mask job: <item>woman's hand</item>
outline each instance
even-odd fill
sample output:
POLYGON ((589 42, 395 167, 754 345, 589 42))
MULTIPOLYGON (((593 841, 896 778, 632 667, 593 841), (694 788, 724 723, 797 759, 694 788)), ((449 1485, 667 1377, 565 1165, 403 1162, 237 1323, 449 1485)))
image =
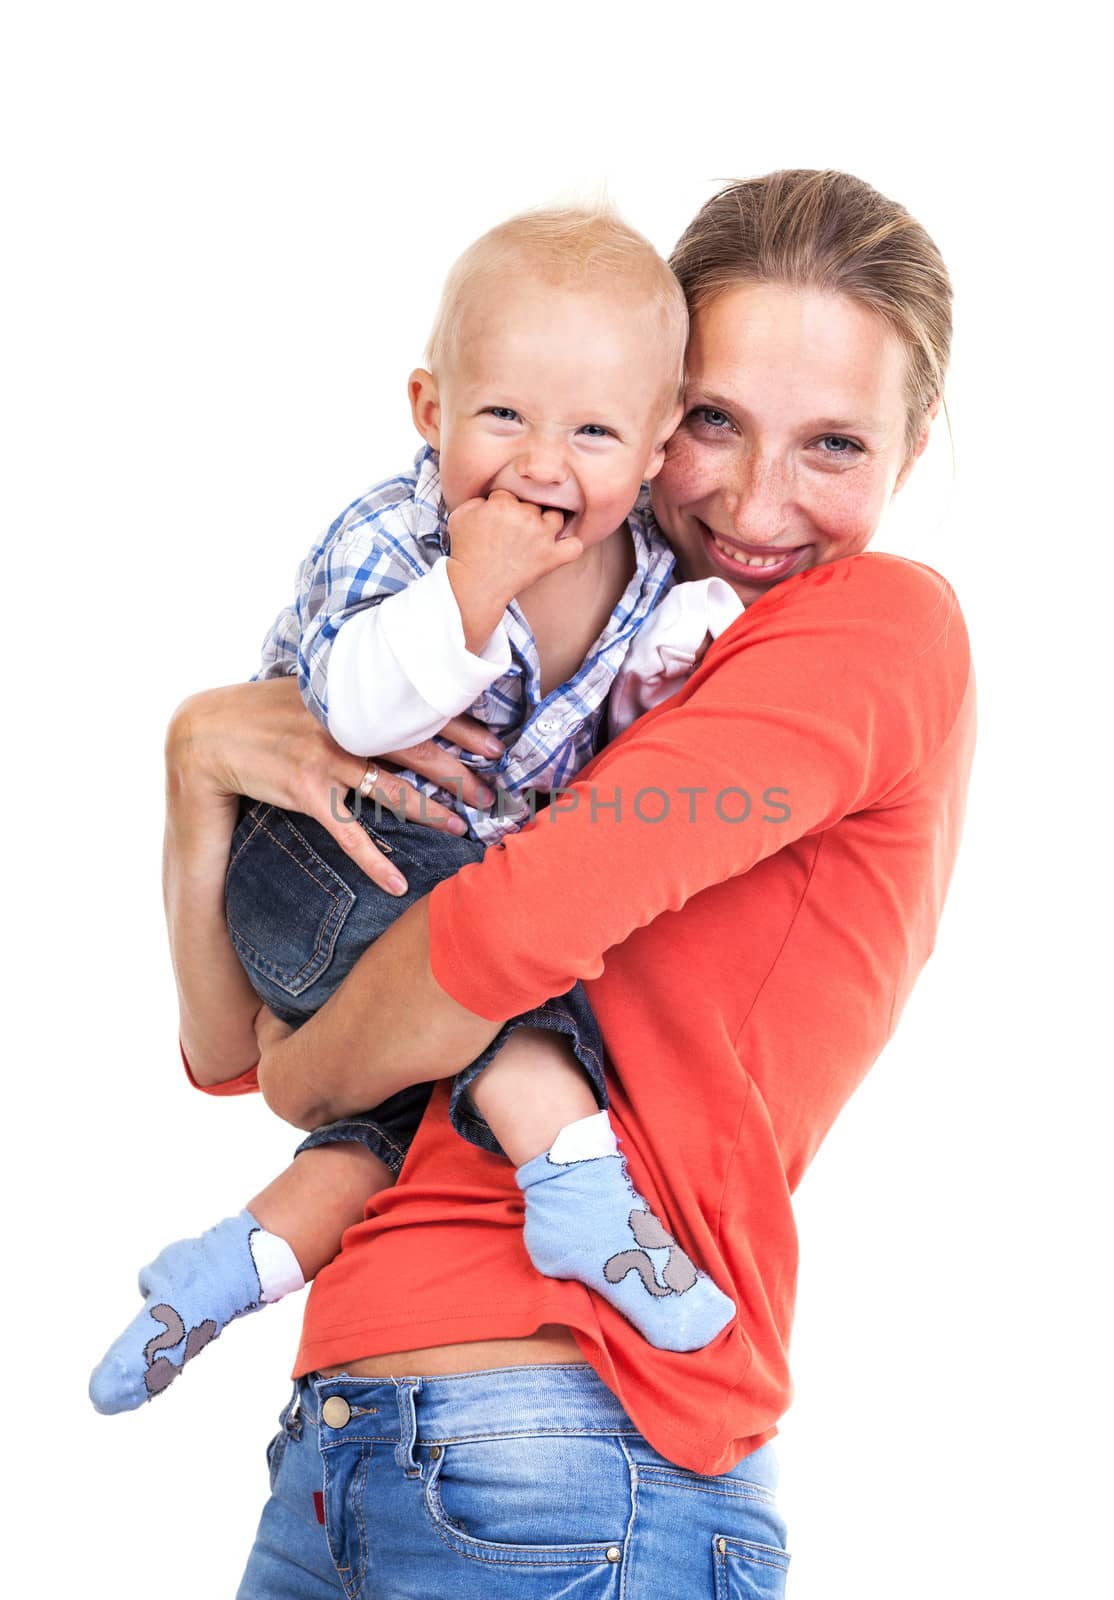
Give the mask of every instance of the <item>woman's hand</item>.
MULTIPOLYGON (((208 1086, 235 1079, 261 1060, 259 1001, 231 944, 225 917, 225 880, 240 794, 316 817, 370 880, 391 892, 405 891, 405 882, 342 803, 346 791, 359 786, 368 764, 342 750, 304 707, 296 681, 286 677, 207 691, 185 700, 172 717, 166 741, 167 804, 164 846, 164 901, 179 1003, 181 1043, 196 1082, 208 1086)), ((429 742, 413 750, 396 752, 394 757, 438 783, 458 789, 466 802, 485 804, 486 790, 456 757, 429 742)), ((486 729, 466 718, 457 718, 445 730, 463 748, 493 757, 500 748, 486 729)), ((410 806, 416 822, 463 832, 463 820, 431 798, 410 806)), ((397 811, 408 787, 393 772, 382 770, 377 787, 379 797, 397 811)), ((271 1030, 266 1054, 280 1050, 282 1040, 271 1030)))
MULTIPOLYGON (((172 719, 167 745, 168 781, 192 792, 194 805, 227 806, 240 794, 313 817, 372 881, 390 893, 404 893, 407 884, 343 803, 347 790, 358 788, 368 764, 340 748, 304 706, 294 677, 283 677, 205 691, 186 700, 172 719)), ((373 796, 396 811, 404 804, 415 823, 463 834, 464 820, 429 796, 416 805, 417 793, 383 763, 389 760, 409 767, 445 787, 458 789, 463 801, 474 804, 490 803, 494 797, 462 762, 429 740, 409 750, 392 752, 377 763, 380 770, 373 796)), ((468 717, 458 717, 446 726, 446 735, 467 750, 495 758, 502 748, 488 731, 468 717)))

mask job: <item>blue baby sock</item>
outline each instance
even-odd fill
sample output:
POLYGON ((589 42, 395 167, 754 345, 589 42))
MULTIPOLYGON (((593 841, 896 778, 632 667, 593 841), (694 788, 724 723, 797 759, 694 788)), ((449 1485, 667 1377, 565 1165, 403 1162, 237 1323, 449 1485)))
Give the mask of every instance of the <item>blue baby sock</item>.
POLYGON ((579 1280, 608 1301, 655 1347, 682 1353, 707 1345, 734 1317, 735 1306, 704 1273, 700 1273, 631 1184, 605 1111, 562 1130, 551 1149, 517 1169, 516 1177, 525 1199, 524 1243, 537 1270, 547 1276, 579 1280))
POLYGON ((246 1209, 211 1228, 198 1237, 174 1242, 139 1273, 139 1288, 146 1301, 143 1308, 111 1346, 91 1376, 88 1392, 96 1410, 104 1415, 130 1410, 161 1393, 177 1376, 183 1366, 211 1342, 232 1319, 281 1298, 284 1293, 304 1286, 301 1272, 289 1244, 264 1230, 246 1209))

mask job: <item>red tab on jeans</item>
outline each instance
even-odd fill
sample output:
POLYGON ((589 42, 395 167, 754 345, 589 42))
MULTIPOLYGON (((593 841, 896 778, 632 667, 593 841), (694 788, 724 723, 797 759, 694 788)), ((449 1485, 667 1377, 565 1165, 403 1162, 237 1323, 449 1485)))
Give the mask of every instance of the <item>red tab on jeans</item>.
POLYGON ((313 1499, 318 1524, 325 1525, 325 1515, 323 1495, 321 1491, 313 1491, 313 1499))

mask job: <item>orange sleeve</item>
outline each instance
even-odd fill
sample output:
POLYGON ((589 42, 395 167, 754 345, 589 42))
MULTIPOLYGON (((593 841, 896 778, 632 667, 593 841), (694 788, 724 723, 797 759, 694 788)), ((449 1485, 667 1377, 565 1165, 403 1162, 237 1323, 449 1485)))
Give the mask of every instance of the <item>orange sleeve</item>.
POLYGON ((179 1049, 183 1065, 190 1085, 201 1092, 216 1097, 240 1095, 259 1091, 257 1068, 253 1066, 235 1078, 211 1085, 203 1085, 198 1083, 193 1074, 180 1040, 179 1049))
POLYGON ((960 712, 970 672, 966 632, 952 591, 932 570, 888 555, 862 555, 813 570, 761 599, 719 637, 679 694, 642 718, 597 757, 532 825, 434 889, 430 906, 432 970, 438 982, 458 1003, 493 1022, 520 1013, 602 971, 605 952, 665 912, 679 910, 693 895, 745 871, 794 840, 825 829, 852 812, 898 802, 902 785, 939 751, 960 712))

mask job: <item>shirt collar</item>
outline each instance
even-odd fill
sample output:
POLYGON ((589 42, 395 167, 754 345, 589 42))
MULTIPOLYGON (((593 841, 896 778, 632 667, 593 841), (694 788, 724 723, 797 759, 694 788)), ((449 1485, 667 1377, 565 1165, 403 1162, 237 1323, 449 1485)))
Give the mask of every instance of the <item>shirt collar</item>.
POLYGON ((413 496, 416 513, 414 536, 421 541, 431 541, 437 544, 442 554, 448 554, 447 520, 441 493, 439 458, 438 452, 428 445, 424 445, 415 458, 416 481, 413 496))

